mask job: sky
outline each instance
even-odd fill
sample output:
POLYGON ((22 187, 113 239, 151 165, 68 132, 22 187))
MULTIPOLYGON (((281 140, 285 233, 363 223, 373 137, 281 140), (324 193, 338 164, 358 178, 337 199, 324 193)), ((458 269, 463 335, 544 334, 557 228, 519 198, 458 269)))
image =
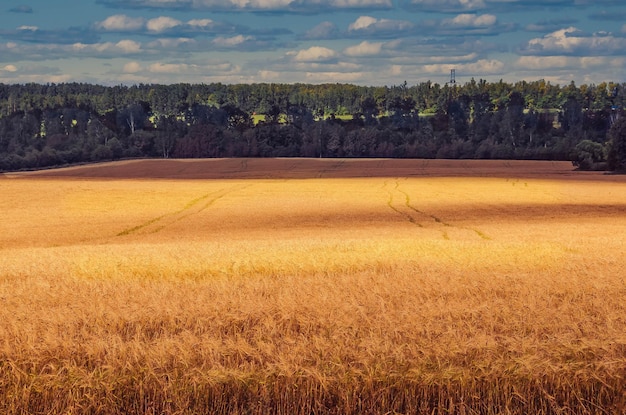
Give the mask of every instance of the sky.
POLYGON ((81 82, 105 85, 196 83, 349 83, 369 86, 415 84, 427 81, 443 84, 450 80, 451 69, 455 70, 457 83, 464 83, 472 79, 510 82, 544 80, 560 85, 626 81, 626 0, 202 0, 2 0, 0 7, 0 84, 81 82))

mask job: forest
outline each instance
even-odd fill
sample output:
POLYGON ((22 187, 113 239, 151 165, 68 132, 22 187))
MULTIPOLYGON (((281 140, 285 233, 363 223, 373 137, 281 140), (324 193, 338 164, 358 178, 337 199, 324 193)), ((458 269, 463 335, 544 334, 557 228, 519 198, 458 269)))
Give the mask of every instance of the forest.
POLYGON ((568 160, 581 169, 604 169, 611 160, 610 130, 623 113, 626 100, 626 83, 601 83, 597 85, 554 85, 545 81, 507 83, 470 80, 464 84, 425 82, 415 85, 372 87, 343 84, 195 84, 108 86, 77 83, 57 84, 0 84, 0 171, 11 171, 126 158, 154 157, 171 158, 240 157, 365 157, 568 160))

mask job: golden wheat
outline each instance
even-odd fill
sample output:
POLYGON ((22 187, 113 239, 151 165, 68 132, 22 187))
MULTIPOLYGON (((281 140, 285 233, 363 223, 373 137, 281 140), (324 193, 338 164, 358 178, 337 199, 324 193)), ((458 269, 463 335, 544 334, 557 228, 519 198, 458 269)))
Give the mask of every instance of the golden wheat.
MULTIPOLYGON (((367 177, 381 161, 360 164, 342 178, 323 178, 307 161, 273 161, 279 170, 289 166, 312 177, 210 179, 43 178, 37 175, 0 180, 3 201, 0 245, 0 413, 48 413, 139 414, 246 413, 308 414, 313 413, 618 413, 626 409, 626 259, 626 180, 599 175, 562 180, 555 174, 541 178, 506 168, 501 177, 367 177)), ((268 161, 247 161, 250 177, 265 176, 268 161)), ((242 161, 226 160, 231 168, 242 161)))

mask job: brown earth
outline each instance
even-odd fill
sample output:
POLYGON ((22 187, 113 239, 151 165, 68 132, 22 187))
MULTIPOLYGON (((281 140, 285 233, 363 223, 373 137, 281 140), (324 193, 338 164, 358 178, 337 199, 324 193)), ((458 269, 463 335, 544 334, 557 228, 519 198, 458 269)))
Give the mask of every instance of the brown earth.
POLYGON ((5 177, 25 176, 54 177, 132 179, 148 178, 171 179, 225 179, 276 178, 281 179, 375 177, 492 177, 517 178, 541 178, 589 180, 624 181, 624 177, 604 174, 603 172, 577 172, 569 161, 476 160, 378 159, 325 159, 303 158, 235 158, 233 159, 151 159, 118 161, 30 172, 6 173, 5 177))

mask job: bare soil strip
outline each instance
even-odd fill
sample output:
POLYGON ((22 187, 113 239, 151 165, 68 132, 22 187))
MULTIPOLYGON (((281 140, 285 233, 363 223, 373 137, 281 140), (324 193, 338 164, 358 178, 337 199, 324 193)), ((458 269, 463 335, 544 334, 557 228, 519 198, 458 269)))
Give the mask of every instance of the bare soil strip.
POLYGON ((32 176, 53 177, 130 179, 151 178, 176 179, 235 179, 258 178, 318 178, 383 177, 494 177, 517 178, 540 178, 548 176, 561 179, 619 181, 618 176, 606 175, 601 172, 576 172, 570 162, 498 160, 433 160, 411 159, 316 159, 290 158, 288 159, 168 159, 128 160, 30 172, 4 173, 4 177, 32 176))

